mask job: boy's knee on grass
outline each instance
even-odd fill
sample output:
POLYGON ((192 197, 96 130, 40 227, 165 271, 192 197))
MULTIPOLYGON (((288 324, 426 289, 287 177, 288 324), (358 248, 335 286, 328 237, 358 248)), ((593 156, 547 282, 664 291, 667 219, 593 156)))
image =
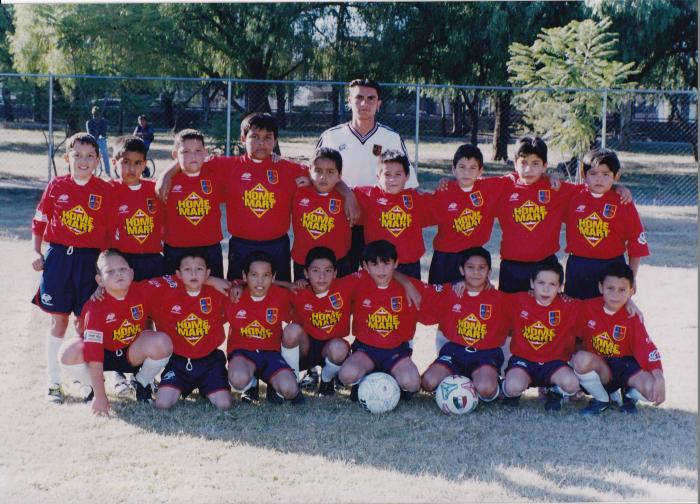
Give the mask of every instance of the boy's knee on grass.
POLYGON ((228 373, 229 377, 229 381, 233 388, 237 390, 243 390, 250 382, 253 374, 244 369, 239 369, 231 368, 228 373))
POLYGON ((336 364, 340 364, 347 358, 348 354, 348 346, 341 341, 334 339, 329 342, 327 349, 327 356, 332 363, 336 364))
POLYGON ((589 352, 585 351, 580 351, 573 355, 571 362, 572 366, 576 372, 581 374, 586 373, 594 369, 594 361, 595 363, 594 355, 589 352))
POLYGON ((232 404, 232 399, 230 393, 227 391, 219 391, 211 394, 208 397, 210 401, 217 409, 222 410, 227 410, 231 408, 232 404))
POLYGON ((292 373, 280 373, 275 378, 274 383, 271 383, 276 392, 283 396, 285 399, 290 400, 297 396, 299 391, 298 385, 292 373))

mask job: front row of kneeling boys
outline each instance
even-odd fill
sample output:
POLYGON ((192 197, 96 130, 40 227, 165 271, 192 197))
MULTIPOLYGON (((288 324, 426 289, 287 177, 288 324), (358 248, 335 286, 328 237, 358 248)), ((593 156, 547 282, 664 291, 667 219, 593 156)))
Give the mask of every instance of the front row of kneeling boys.
POLYGON ((615 401, 622 412, 634 413, 638 399, 659 404, 665 400, 665 385, 659 354, 630 302, 634 278, 628 265, 613 263, 600 274, 601 297, 580 301, 561 295, 563 271, 558 261, 544 264, 533 274, 530 293, 505 294, 490 285, 491 258, 488 251, 479 246, 463 251, 460 270, 465 280, 457 285, 430 286, 397 272, 397 251, 390 242, 379 240, 365 246, 362 272, 336 279, 336 258, 331 250, 320 246, 309 251, 304 265, 307 287, 275 281, 274 261, 265 252, 255 252, 246 257, 242 284, 231 286, 226 280, 210 277, 206 259, 195 252, 182 258, 176 274, 133 283, 133 272, 122 255, 113 249, 102 252, 97 261, 97 281, 104 292, 85 304, 83 336, 66 344, 61 360, 67 372, 83 385, 80 389, 96 414, 108 414, 109 406, 104 384, 104 371, 134 373, 137 400, 152 402, 151 382, 163 370, 155 399, 156 408, 169 409, 196 389, 220 410, 232 407, 231 388, 240 393, 242 402, 258 401, 258 379, 267 382, 267 401, 304 403, 299 384, 299 371, 322 366, 318 395, 334 395, 336 382, 351 387, 351 399, 356 400, 358 383, 370 372, 386 372, 395 378, 406 401, 421 388, 431 393, 447 375, 460 374, 472 379, 482 402, 493 402, 501 395, 503 404, 515 407, 527 387, 546 387, 546 410, 560 410, 564 397, 576 394, 581 388, 594 398, 580 412, 585 415, 599 415, 615 401), (447 341, 439 350, 439 356, 421 376, 412 358, 412 340, 418 322, 437 325, 447 341), (505 349, 512 353, 501 380, 505 349), (349 345, 350 321, 355 341, 349 345), (219 349, 227 338, 226 355, 219 349), (223 326, 228 321, 228 339, 223 326))

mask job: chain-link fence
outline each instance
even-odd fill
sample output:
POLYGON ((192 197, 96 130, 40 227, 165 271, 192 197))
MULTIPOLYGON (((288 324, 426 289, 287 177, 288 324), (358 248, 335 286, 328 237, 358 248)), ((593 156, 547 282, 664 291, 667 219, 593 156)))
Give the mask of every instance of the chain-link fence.
MULTIPOLYGON (((579 155, 593 145, 603 145, 618 151, 623 165, 623 183, 630 187, 638 204, 697 206, 697 93, 684 91, 564 90, 401 84, 384 84, 378 120, 402 133, 412 161, 416 164, 421 184, 431 188, 438 179, 449 173, 453 153, 461 143, 477 143, 484 154, 487 174, 512 170, 512 156, 516 137, 534 131, 544 136, 549 146, 549 167, 564 177, 576 178, 579 155)), ((284 156, 303 161, 311 157, 318 135, 327 128, 350 119, 345 83, 283 81, 129 78, 0 74, 0 176, 45 178, 65 172, 63 145, 68 134, 85 129, 93 105, 99 107, 108 124, 108 139, 135 131, 138 116, 144 114, 156 133, 149 154, 156 166, 162 166, 170 157, 173 132, 189 126, 203 130, 209 139, 209 147, 221 153, 241 153, 239 122, 250 111, 268 111, 276 116, 280 125, 280 149, 284 156)))

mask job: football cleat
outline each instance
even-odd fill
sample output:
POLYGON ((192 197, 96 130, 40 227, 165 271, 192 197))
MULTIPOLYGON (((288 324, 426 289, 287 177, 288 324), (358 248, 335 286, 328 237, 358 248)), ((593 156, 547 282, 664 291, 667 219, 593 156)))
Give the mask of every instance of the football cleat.
POLYGON ((136 398, 137 402, 153 403, 152 389, 150 384, 146 386, 141 385, 141 383, 134 379, 134 385, 136 393, 136 398))
POLYGON ((555 392, 550 389, 546 393, 546 398, 544 407, 546 411, 560 411, 562 407, 564 398, 562 394, 555 392))
POLYGON ((259 382, 256 381, 256 384, 252 386, 243 392, 242 392, 240 397, 242 403, 250 404, 254 404, 259 402, 259 382))
POLYGON ((415 392, 405 391, 407 390, 401 390, 400 395, 400 400, 407 402, 411 400, 411 399, 415 394, 415 392))
POLYGON ((46 399, 50 402, 56 404, 62 404, 64 400, 64 395, 61 386, 58 384, 50 384, 47 392, 46 399))
POLYGON ((119 397, 124 397, 129 396, 132 390, 132 386, 131 385, 124 375, 124 374, 117 372, 116 375, 116 380, 113 385, 113 390, 115 395, 119 397))
POLYGON ((315 390, 319 382, 319 375, 315 368, 310 368, 312 369, 307 370, 304 376, 299 383, 300 387, 305 390, 315 390))
POLYGON ((326 382, 322 381, 320 382, 317 394, 319 396, 325 396, 327 397, 335 395, 335 387, 334 382, 332 379, 330 382, 326 382))
POLYGON ((623 402, 621 389, 618 388, 618 389, 613 392, 609 394, 610 400, 618 406, 622 406, 623 402))
POLYGON ((289 401, 292 405, 301 405, 305 403, 305 398, 301 390, 299 390, 299 391, 296 397, 295 397, 289 401))
POLYGON ((284 402, 284 398, 280 397, 271 384, 268 384, 266 392, 266 400, 273 404, 281 404, 284 402))
POLYGON ((80 387, 80 391, 79 393, 83 403, 89 403, 93 400, 94 396, 94 392, 92 387, 89 385, 83 385, 80 387))
POLYGON ((605 411, 610 408, 610 402, 605 402, 599 401, 595 399, 591 399, 588 405, 584 408, 579 411, 580 416, 595 416, 599 415, 605 411))
POLYGON ((621 413, 626 414, 637 414, 636 400, 623 395, 623 402, 619 409, 621 413))
POLYGON ((353 402, 358 402, 358 397, 359 385, 357 384, 351 386, 350 399, 353 402))

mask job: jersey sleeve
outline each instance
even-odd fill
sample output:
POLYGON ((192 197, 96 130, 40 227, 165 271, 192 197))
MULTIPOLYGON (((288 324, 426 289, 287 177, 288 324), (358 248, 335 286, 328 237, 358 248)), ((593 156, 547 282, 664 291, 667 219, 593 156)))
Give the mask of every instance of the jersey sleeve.
POLYGON ((625 224, 627 248, 629 257, 647 257, 650 253, 646 236, 638 211, 633 203, 621 206, 625 214, 625 224))
POLYGON ((83 351, 83 357, 86 362, 104 362, 104 329, 97 324, 98 317, 93 303, 88 303, 83 311, 83 319, 84 327, 82 337, 84 342, 83 351))
POLYGON ((47 185, 37 206, 32 222, 32 233, 37 236, 43 236, 54 209, 53 203, 52 190, 54 186, 53 181, 47 185))
POLYGON ((415 196, 418 201, 419 207, 419 212, 421 227, 429 227, 439 224, 431 208, 437 207, 437 201, 435 198, 435 194, 431 192, 424 192, 421 190, 415 190, 415 196))
POLYGON ((643 324, 638 317, 635 317, 634 324, 634 340, 632 346, 632 351, 635 359, 644 370, 649 371, 657 369, 662 370, 661 357, 657 348, 650 338, 643 324))
POLYGON ((439 324, 441 320, 442 307, 445 303, 446 289, 451 289, 451 284, 438 284, 436 285, 428 285, 420 290, 422 296, 421 305, 418 316, 418 320, 421 324, 428 325, 432 325, 439 324))
POLYGON ((361 210, 361 214, 357 225, 365 225, 369 206, 370 204, 370 198, 371 186, 363 186, 359 187, 352 188, 352 191, 356 198, 361 210))

